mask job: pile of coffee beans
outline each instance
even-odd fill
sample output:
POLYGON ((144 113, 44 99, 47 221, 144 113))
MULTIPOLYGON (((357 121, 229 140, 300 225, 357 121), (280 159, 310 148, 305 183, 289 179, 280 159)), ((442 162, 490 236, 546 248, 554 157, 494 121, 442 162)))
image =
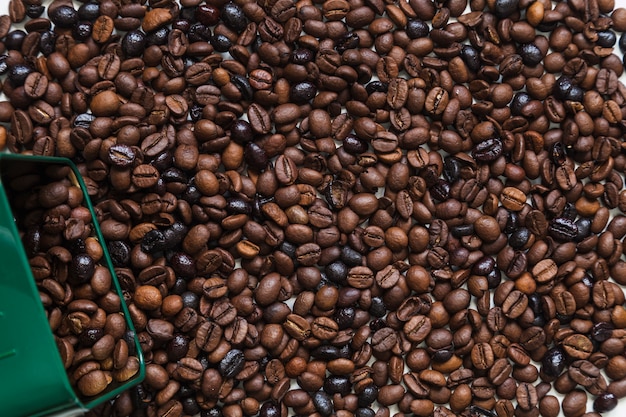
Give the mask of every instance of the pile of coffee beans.
POLYGON ((71 169, 65 165, 46 165, 25 163, 21 161, 4 161, 2 177, 18 228, 23 231, 23 245, 45 309, 62 361, 72 385, 80 395, 86 398, 95 396, 112 387, 130 380, 139 372, 140 364, 136 355, 134 333, 128 330, 121 306, 121 300, 112 283, 112 276, 103 257, 103 248, 94 233, 91 212, 83 203, 83 192, 75 182, 71 169))
POLYGON ((626 9, 615 7, 614 0, 179 0, 106 0, 73 4, 63 0, 9 0, 9 16, 0 16, 2 90, 9 100, 0 104, 0 140, 10 151, 71 157, 83 174, 147 361, 145 382, 91 412, 91 416, 175 417, 186 416, 415 416, 556 417, 590 417, 611 410, 626 393, 626 311, 624 307, 626 212, 625 169, 626 87, 619 79, 625 68, 615 49, 626 49, 626 9))

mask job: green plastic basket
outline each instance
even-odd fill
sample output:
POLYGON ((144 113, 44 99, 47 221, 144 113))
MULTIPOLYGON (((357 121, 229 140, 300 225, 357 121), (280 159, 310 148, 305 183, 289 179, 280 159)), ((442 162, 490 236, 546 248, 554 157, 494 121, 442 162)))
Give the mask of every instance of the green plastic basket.
MULTIPOLYGON (((51 164, 69 166, 84 195, 84 205, 88 207, 92 215, 95 236, 100 242, 104 241, 82 178, 75 165, 68 159, 63 158, 8 154, 0 154, 0 411, 0 415, 8 417, 37 416, 79 416, 87 410, 115 397, 128 388, 141 382, 145 375, 145 365, 139 341, 135 335, 135 349, 140 365, 139 372, 131 379, 121 384, 112 383, 102 394, 84 401, 80 399, 71 386, 56 345, 16 226, 3 181, 5 177, 11 170, 29 168, 23 164, 31 164, 33 170, 51 164)), ((124 300, 106 245, 103 244, 103 264, 110 270, 115 288, 120 298, 124 300)), ((126 305, 122 302, 121 306, 129 329, 135 332, 126 305)))

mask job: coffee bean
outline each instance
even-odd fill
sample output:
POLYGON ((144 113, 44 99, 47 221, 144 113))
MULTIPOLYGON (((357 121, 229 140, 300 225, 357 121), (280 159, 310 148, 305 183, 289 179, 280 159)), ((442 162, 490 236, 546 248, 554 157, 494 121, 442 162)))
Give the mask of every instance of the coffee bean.
POLYGON ((372 346, 375 351, 382 351, 390 349, 397 341, 397 336, 395 332, 392 328, 385 327, 372 335, 372 346))
POLYGON ((502 190, 501 197, 502 202, 503 206, 510 210, 517 211, 521 211, 525 205, 526 199, 526 195, 520 190, 516 188, 512 187, 507 187, 502 190))
POLYGON ((547 259, 539 262, 533 267, 532 272, 537 282, 542 284, 547 283, 551 281, 555 278, 558 269, 556 265, 552 260, 547 259))
POLYGON ((606 412, 611 410, 616 407, 618 403, 617 399, 615 395, 610 393, 604 393, 595 398, 593 405, 593 409, 598 412, 606 412))
POLYGON ((482 216, 475 221, 474 227, 477 235, 481 238, 488 242, 492 242, 496 240, 500 234, 500 229, 496 221, 493 217, 487 216, 482 216))
POLYGON ((83 376, 78 380, 77 385, 79 392, 83 395, 90 397, 97 395, 103 391, 108 386, 110 377, 104 371, 98 370, 94 370, 83 376))
POLYGON ((480 162, 490 162, 495 160, 501 155, 502 151, 502 144, 500 139, 496 138, 491 138, 477 145, 473 151, 473 155, 476 160, 480 162))
POLYGON ((516 393, 516 398, 518 402, 519 407, 524 410, 529 411, 538 405, 538 398, 536 390, 534 386, 528 383, 521 383, 518 387, 516 393))
POLYGON ((584 391, 580 390, 574 390, 566 395, 563 401, 562 406, 563 411, 564 415, 569 416, 580 416, 584 414, 586 410, 586 403, 587 397, 584 391))
POLYGON ((17 142, 21 144, 27 144, 32 140, 33 130, 32 122, 28 114, 21 110, 17 110, 12 114, 11 119, 11 129, 14 135, 17 142))
POLYGON ((426 339, 432 328, 431 322, 429 318, 421 315, 417 315, 412 317, 405 323, 403 327, 403 331, 407 338, 412 341, 416 342, 420 342, 426 339))
POLYGON ((242 351, 235 349, 231 349, 226 355, 219 364, 218 367, 219 372, 223 376, 227 378, 231 378, 238 374, 243 368, 244 364, 244 356, 242 351))
POLYGON ((149 310, 153 310, 159 307, 162 301, 162 297, 159 291, 154 286, 147 285, 136 288, 134 297, 135 301, 141 308, 145 308, 149 310))
POLYGON ((134 150, 133 152, 132 148, 126 145, 113 145, 109 150, 108 154, 108 158, 111 164, 120 167, 127 167, 133 164, 135 157, 134 150))
POLYGON ((197 360, 189 357, 185 357, 179 361, 175 370, 175 375, 180 379, 184 381, 196 381, 200 379, 202 375, 203 371, 203 367, 201 363, 197 360))
POLYGON ((488 369, 493 365, 494 361, 494 357, 493 352, 490 345, 486 343, 480 343, 475 345, 472 349, 471 358, 475 368, 480 369, 488 369))
POLYGON ((37 72, 31 72, 26 78, 24 83, 25 94, 32 98, 39 98, 43 96, 46 92, 48 88, 48 81, 46 77, 42 74, 37 72))
POLYGON ((587 359, 592 350, 591 341, 586 336, 578 334, 574 334, 570 336, 563 340, 563 348, 566 354, 573 358, 580 359, 587 359))
POLYGON ((446 91, 439 87, 436 87, 430 91, 426 97, 425 108, 427 111, 433 114, 441 114, 444 110, 448 104, 449 99, 447 91, 446 91))
POLYGON ((159 174, 157 170, 153 166, 145 164, 141 164, 134 168, 133 170, 131 179, 133 184, 139 188, 149 188, 154 186, 158 183, 159 179, 159 174))
POLYGON ((594 365, 587 361, 582 360, 578 361, 575 361, 572 365, 568 370, 568 374, 571 379, 579 383, 583 386, 587 387, 591 386, 600 375, 599 369, 594 365))

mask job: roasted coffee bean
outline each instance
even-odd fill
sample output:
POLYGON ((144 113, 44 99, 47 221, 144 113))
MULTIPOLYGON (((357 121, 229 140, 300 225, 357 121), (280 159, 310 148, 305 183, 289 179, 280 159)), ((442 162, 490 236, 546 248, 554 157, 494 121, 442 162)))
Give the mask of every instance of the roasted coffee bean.
POLYGON ((231 378, 238 374, 239 372, 243 370, 244 364, 244 355, 242 351, 235 349, 231 349, 220 362, 218 366, 218 369, 221 375, 226 378, 231 378))
POLYGON ((590 362, 582 360, 573 362, 568 370, 568 374, 570 378, 583 386, 588 387, 592 385, 600 375, 600 372, 598 368, 590 362))
POLYGON ((584 391, 580 390, 574 390, 565 395, 562 405, 564 415, 569 416, 580 416, 584 414, 586 410, 586 404, 587 396, 584 391))
POLYGON ((502 190, 501 198, 503 206, 508 209, 514 211, 521 211, 525 204, 526 200, 526 196, 522 191, 517 188, 511 187, 507 187, 502 190))
POLYGON ((548 227, 548 231, 552 237, 560 241, 570 241, 574 239, 578 231, 575 223, 568 219, 560 217, 553 220, 548 227))
POLYGON ((372 335, 372 346, 375 351, 382 351, 390 349, 397 341, 397 336, 394 330, 388 327, 384 327, 372 335))
POLYGON ((547 351, 542 360, 543 372, 550 376, 554 377, 558 377, 565 368, 566 364, 566 358, 563 351, 559 348, 555 347, 547 351))
POLYGON ((487 343, 477 343, 472 349, 471 355, 471 359, 473 364, 476 369, 483 369, 483 370, 491 368, 494 362, 494 357, 493 352, 491 346, 487 343))
POLYGON ((501 155, 502 151, 502 145, 500 139, 496 138, 491 138, 477 145, 473 151, 473 155, 477 162, 490 162, 495 160, 501 155))
POLYGON ((609 411, 613 409, 617 406, 618 402, 617 397, 613 394, 607 392, 600 395, 594 400, 593 407, 594 411, 601 413, 609 411))
POLYGON ((519 407, 524 410, 529 411, 538 405, 538 398, 537 393, 535 387, 531 384, 524 382, 518 386, 516 393, 516 397, 519 407))
POLYGON ((140 56, 143 52, 145 47, 146 42, 146 38, 144 33, 138 30, 131 30, 125 34, 122 40, 121 44, 122 50, 127 56, 132 57, 140 56))
POLYGON ((47 91, 48 87, 48 81, 46 77, 42 74, 37 72, 31 72, 24 81, 24 86, 25 94, 32 98, 39 98, 43 96, 47 91))
POLYGON ((573 358, 578 359, 587 359, 593 349, 591 340, 587 337, 583 335, 579 334, 574 334, 569 336, 563 340, 563 349, 567 355, 573 358))
POLYGON ((406 322, 403 327, 403 331, 407 338, 411 341, 416 342, 420 342, 426 339, 432 328, 431 322, 429 318, 421 315, 415 315, 406 322))

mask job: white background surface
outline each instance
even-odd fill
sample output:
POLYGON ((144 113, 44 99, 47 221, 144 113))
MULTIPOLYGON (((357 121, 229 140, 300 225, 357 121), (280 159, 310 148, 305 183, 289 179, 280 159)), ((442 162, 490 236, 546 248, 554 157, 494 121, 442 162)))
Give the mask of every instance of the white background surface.
MULTIPOLYGON (((626 398, 621 401, 621 402, 616 409, 608 413, 602 414, 607 417, 611 417, 626 416, 626 398)), ((0 14, 8 14, 8 0, 0 0, 0 14)), ((622 7, 626 8, 626 0, 615 0, 615 8, 622 7)), ((593 411, 592 406, 593 396, 589 395, 589 399, 587 411, 593 411)), ((615 49, 615 53, 622 57, 621 53, 616 42, 615 49)), ((554 391, 551 394, 557 395, 561 401, 562 396, 554 391)), ((622 82, 626 83, 626 75, 621 77, 622 82)), ((50 4, 51 0, 44 0, 44 5, 50 4)), ((4 95, 0 94, 0 100, 5 100, 6 98, 4 95)), ((397 408, 392 408, 392 415, 397 412, 397 408)), ((23 25, 15 25, 15 28, 23 28, 23 25)), ((81 3, 74 2, 77 8, 81 3)), ((620 34, 618 32, 617 36, 619 41, 620 34)), ((2 413, 0 410, 0 416, 2 413)))

